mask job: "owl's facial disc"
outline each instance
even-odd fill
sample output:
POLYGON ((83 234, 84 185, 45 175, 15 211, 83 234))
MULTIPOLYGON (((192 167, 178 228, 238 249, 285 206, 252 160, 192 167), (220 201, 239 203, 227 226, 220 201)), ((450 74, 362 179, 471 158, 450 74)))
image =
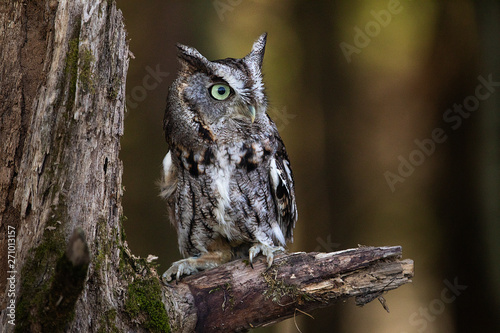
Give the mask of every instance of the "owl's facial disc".
MULTIPOLYGON (((230 100, 235 94, 235 90, 228 85, 227 83, 223 82, 218 82, 209 86, 208 90, 211 97, 215 100, 219 102, 230 102, 230 100)), ((245 118, 250 118, 252 124, 255 120, 256 116, 256 108, 252 105, 247 103, 243 100, 239 100, 241 101, 236 102, 237 107, 233 108, 236 110, 236 115, 245 118)), ((241 99, 241 96, 238 96, 237 99, 241 99)))

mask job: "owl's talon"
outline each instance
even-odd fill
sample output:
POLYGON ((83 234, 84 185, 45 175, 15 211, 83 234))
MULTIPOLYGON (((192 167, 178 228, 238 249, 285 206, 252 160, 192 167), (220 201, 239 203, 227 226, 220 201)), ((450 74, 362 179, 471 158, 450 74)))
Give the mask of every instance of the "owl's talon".
POLYGON ((192 258, 187 258, 174 262, 168 270, 163 273, 162 277, 163 281, 167 283, 171 281, 173 276, 175 276, 176 281, 179 281, 182 275, 189 275, 198 272, 198 268, 196 266, 196 261, 192 258))
POLYGON ((267 257, 266 258, 268 265, 268 269, 273 264, 274 258, 274 253, 277 252, 285 252, 285 249, 281 246, 272 246, 260 243, 259 243, 252 246, 249 251, 249 262, 253 269, 253 267, 252 263, 254 258, 260 253, 267 257))

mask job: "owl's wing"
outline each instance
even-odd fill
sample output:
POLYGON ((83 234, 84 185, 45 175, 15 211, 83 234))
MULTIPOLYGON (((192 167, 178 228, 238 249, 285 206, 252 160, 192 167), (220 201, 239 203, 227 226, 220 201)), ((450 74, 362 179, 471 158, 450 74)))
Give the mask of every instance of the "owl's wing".
POLYGON ((278 221, 281 231, 285 234, 286 240, 289 240, 293 242, 293 230, 297 217, 297 212, 294 189, 293 178, 287 154, 283 143, 278 135, 278 148, 276 153, 270 163, 270 176, 272 192, 277 209, 278 221))
POLYGON ((169 151, 166 155, 163 161, 163 173, 161 178, 159 182, 160 190, 160 195, 163 199, 168 200, 174 192, 176 188, 177 184, 177 169, 173 163, 171 151, 169 151))

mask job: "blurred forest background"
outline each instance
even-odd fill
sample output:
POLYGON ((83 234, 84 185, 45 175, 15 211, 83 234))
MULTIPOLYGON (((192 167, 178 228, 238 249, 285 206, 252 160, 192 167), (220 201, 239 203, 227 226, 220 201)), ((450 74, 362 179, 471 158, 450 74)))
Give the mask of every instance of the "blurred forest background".
MULTIPOLYGON (((277 124, 287 147, 295 177, 299 215, 292 251, 333 251, 364 245, 402 245, 405 258, 415 259, 415 281, 385 295, 391 313, 386 313, 377 300, 360 309, 351 301, 310 313, 314 318, 299 315, 295 322, 302 332, 500 332, 500 1, 434 1, 388 0, 314 1, 212 0, 208 1, 118 0, 118 5, 123 11, 133 54, 127 81, 128 102, 121 156, 124 164, 126 230, 130 247, 137 256, 158 255, 161 273, 180 257, 175 231, 168 222, 165 204, 160 200, 155 182, 159 178, 162 158, 167 152, 162 126, 167 90, 178 70, 175 43, 180 42, 195 47, 209 59, 245 56, 254 41, 263 31, 269 32, 263 71, 271 105, 270 114, 277 124)), ((259 332, 297 332, 293 318, 271 328, 255 330, 259 332)))

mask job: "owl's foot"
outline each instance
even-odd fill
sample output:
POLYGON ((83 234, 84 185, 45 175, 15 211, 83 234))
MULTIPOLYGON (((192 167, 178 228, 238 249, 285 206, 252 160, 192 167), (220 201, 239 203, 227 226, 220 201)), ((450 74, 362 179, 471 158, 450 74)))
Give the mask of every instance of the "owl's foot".
POLYGON ((210 252, 204 253, 197 257, 191 257, 174 262, 170 268, 162 274, 162 278, 164 282, 168 282, 172 281, 173 277, 179 282, 181 275, 190 275, 206 269, 213 268, 222 264, 229 261, 231 257, 230 252, 220 251, 210 252))
POLYGON ((198 268, 196 264, 196 258, 188 258, 184 259, 174 262, 168 270, 163 273, 162 278, 164 281, 169 282, 172 280, 173 276, 175 276, 176 280, 179 280, 182 275, 189 275, 198 272, 198 268))
POLYGON ((277 252, 285 252, 285 249, 281 246, 272 246, 260 243, 259 243, 252 246, 249 251, 249 261, 252 266, 253 258, 254 258, 260 253, 261 253, 265 256, 266 256, 267 261, 268 265, 269 268, 272 264, 274 259, 274 253, 277 252))

